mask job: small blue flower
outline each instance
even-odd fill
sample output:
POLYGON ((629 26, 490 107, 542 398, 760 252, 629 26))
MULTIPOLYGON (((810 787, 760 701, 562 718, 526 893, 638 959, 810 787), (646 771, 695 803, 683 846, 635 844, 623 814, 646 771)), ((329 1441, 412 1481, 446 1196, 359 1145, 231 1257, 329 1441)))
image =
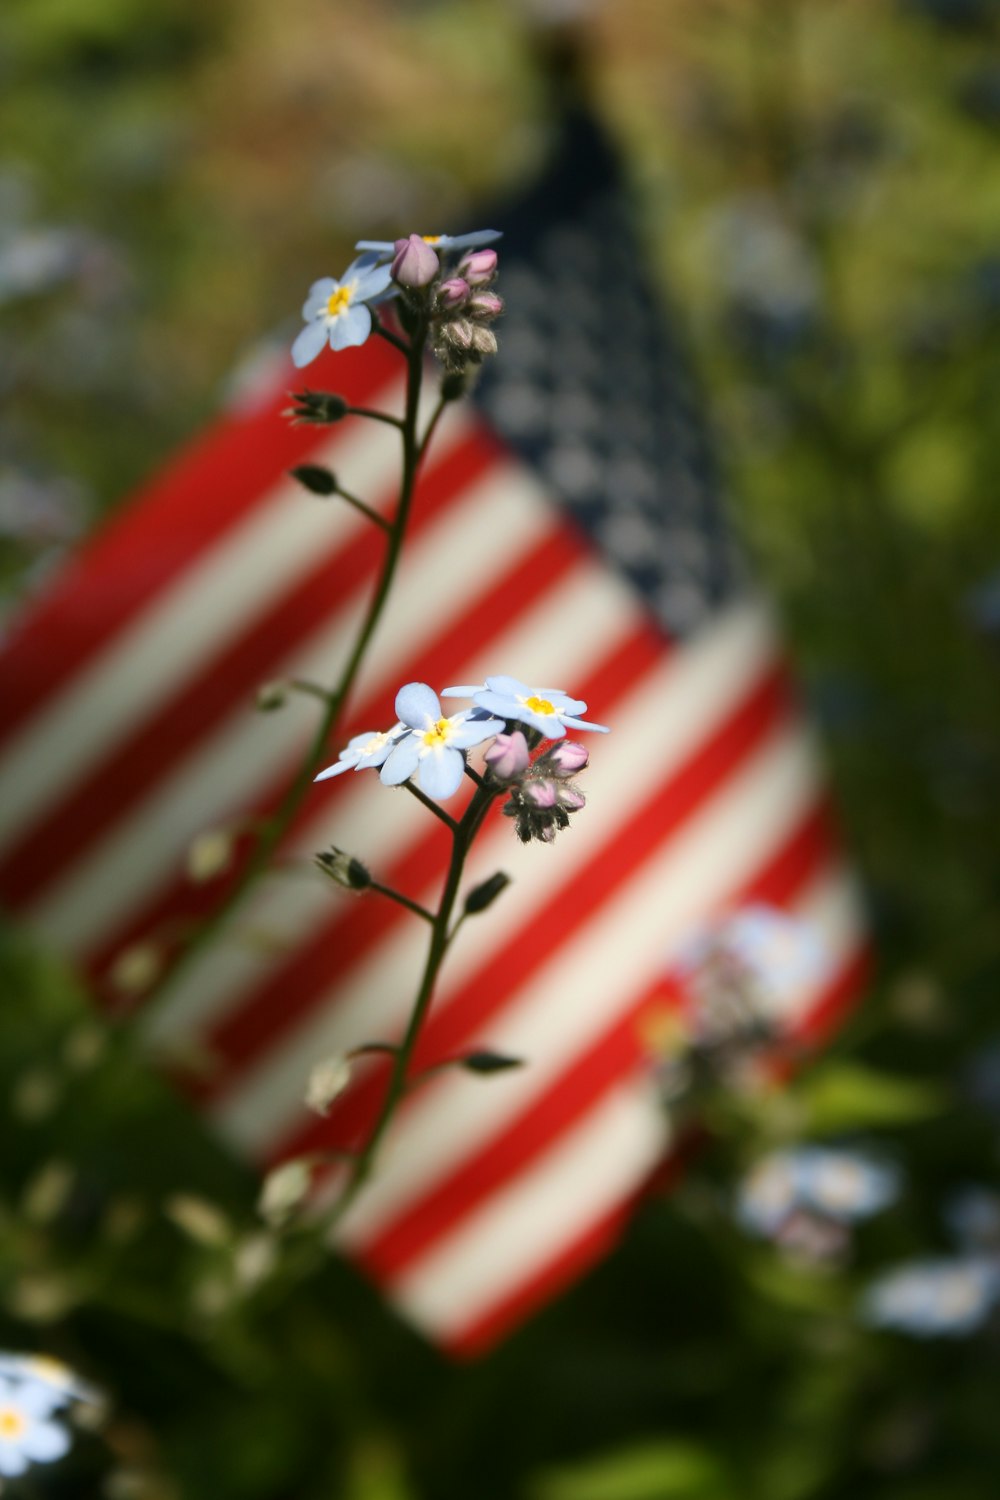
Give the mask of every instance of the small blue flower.
POLYGON ((505 720, 526 723, 548 739, 563 738, 567 727, 608 733, 608 727, 578 719, 576 715, 587 708, 585 701, 572 699, 562 690, 532 687, 516 679, 506 676, 487 677, 484 685, 455 686, 444 690, 441 697, 468 696, 479 707, 505 720))
POLYGON ((869 1287, 862 1300, 861 1315, 872 1326, 894 1329, 920 1337, 959 1337, 982 1326, 1000 1297, 1000 1262, 984 1258, 966 1257, 950 1259, 930 1259, 903 1265, 879 1278, 869 1287))
POLYGON ((798 1192, 803 1205, 839 1222, 850 1223, 867 1218, 894 1202, 899 1190, 899 1171, 886 1162, 877 1162, 859 1152, 807 1146, 794 1153, 798 1192))
POLYGON ((21 1475, 33 1464, 50 1462, 61 1458, 70 1448, 70 1436, 63 1425, 51 1419, 53 1408, 59 1404, 49 1385, 40 1381, 0 1379, 0 1475, 10 1477, 21 1475))
POLYGON ((439 800, 452 796, 459 788, 464 773, 465 757, 463 752, 483 742, 504 728, 503 720, 495 719, 477 709, 464 711, 450 717, 443 717, 439 698, 425 683, 409 683, 399 690, 395 704, 397 715, 407 728, 397 739, 381 769, 380 778, 387 785, 400 785, 416 773, 419 786, 430 797, 439 800))
POLYGON ((306 324, 292 346, 292 361, 299 369, 314 360, 328 343, 335 351, 362 345, 373 330, 370 306, 393 293, 389 268, 377 263, 377 257, 369 254, 358 257, 340 278, 323 278, 313 284, 301 311, 306 324))
POLYGON ((398 722, 391 730, 384 732, 365 731, 351 738, 346 747, 340 752, 337 762, 326 768, 314 778, 315 783, 332 778, 350 769, 357 770, 380 767, 388 756, 401 733, 405 732, 405 726, 398 722))
MULTIPOLYGON (((489 229, 453 236, 445 234, 423 235, 419 237, 437 252, 457 252, 476 248, 490 244, 502 237, 502 232, 489 229)), ((355 249, 376 253, 380 260, 392 259, 395 254, 395 241, 376 241, 364 240, 356 243, 355 249)))
POLYGON ((798 1206, 798 1185, 791 1152, 775 1152, 756 1163, 743 1180, 738 1191, 736 1210, 738 1220, 750 1232, 768 1238, 776 1234, 798 1206))
POLYGON ((77 1402, 98 1403, 101 1399, 97 1389, 81 1379, 67 1366, 60 1361, 47 1355, 0 1353, 0 1380, 15 1381, 38 1385, 48 1390, 51 1409, 77 1402))

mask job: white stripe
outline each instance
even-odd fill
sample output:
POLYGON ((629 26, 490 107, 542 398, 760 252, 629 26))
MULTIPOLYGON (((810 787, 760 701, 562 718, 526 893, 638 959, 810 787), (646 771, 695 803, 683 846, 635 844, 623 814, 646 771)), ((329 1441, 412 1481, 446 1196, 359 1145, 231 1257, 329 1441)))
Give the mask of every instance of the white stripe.
POLYGON ((729 779, 721 791, 534 974, 470 1043, 528 1059, 527 1067, 486 1084, 458 1072, 441 1075, 416 1094, 406 1110, 375 1183, 343 1225, 344 1239, 353 1245, 366 1242, 452 1171, 504 1134, 523 1112, 557 1084, 560 1077, 666 970, 694 927, 745 883, 794 829, 817 798, 818 780, 815 758, 800 732, 788 728, 770 740, 729 779))
MULTIPOLYGON (((155 786, 143 804, 68 870, 63 879, 44 894, 29 915, 40 931, 63 950, 78 953, 96 944, 169 876, 197 832, 230 819, 252 802, 261 785, 282 772, 306 741, 315 718, 315 705, 298 697, 279 714, 258 716, 248 704, 229 716, 155 786)), ((520 483, 521 471, 512 468, 492 472, 422 532, 410 548, 359 687, 361 697, 373 681, 394 683, 386 692, 388 717, 397 682, 394 667, 409 658, 429 637, 470 604, 543 533, 549 513, 537 505, 534 487, 520 483), (483 523, 497 531, 490 547, 482 546, 483 523)), ((335 677, 370 586, 361 580, 358 589, 277 670, 276 675, 328 680, 335 677)))
MULTIPOLYGON (((377 1038, 406 1018, 400 1008, 414 989, 427 939, 422 925, 416 922, 395 927, 374 952, 337 981, 329 998, 311 1011, 242 1076, 236 1093, 216 1106, 216 1125, 243 1150, 273 1146, 277 1131, 290 1129, 299 1113, 303 1080, 310 1066, 323 1052, 377 1038)), ((579 663, 597 660, 634 629, 639 611, 626 590, 596 565, 584 561, 560 590, 550 595, 529 615, 519 617, 515 629, 499 647, 510 644, 514 661, 518 639, 538 652, 538 643, 547 643, 550 653, 566 618, 579 620, 572 647, 579 663)), ((501 846, 504 865, 514 869, 520 851, 505 819, 492 837, 501 846)), ((558 657, 557 651, 547 663, 536 656, 543 673, 558 657)), ((436 901, 437 892, 432 888, 429 898, 436 901)))
MULTIPOLYGON (((640 800, 647 786, 683 762, 745 689, 770 663, 777 648, 771 617, 756 603, 734 607, 689 645, 667 658, 616 708, 613 734, 595 744, 595 758, 584 779, 590 805, 573 830, 573 864, 577 865, 621 824, 623 785, 632 804, 640 800), (656 755, 647 754, 646 745, 655 736, 656 755)), ((298 837, 295 847, 304 857, 330 841, 357 854, 375 870, 404 855, 426 832, 427 815, 411 798, 396 798, 391 805, 374 775, 352 775, 338 782, 338 793, 316 804, 318 816, 298 837)), ((231 945, 216 946, 146 1023, 147 1035, 157 1043, 174 1039, 196 1026, 208 1027, 219 1017, 237 1008, 247 991, 286 961, 280 954, 271 958, 231 945)), ((477 932, 478 943, 499 952, 553 881, 552 861, 542 850, 517 847, 505 822, 475 849, 468 879, 491 873, 491 860, 517 870, 516 881, 477 932)), ((330 885, 325 879, 308 886, 303 882, 270 882, 259 888, 256 900, 244 913, 240 926, 277 933, 290 951, 330 915, 330 885)), ((543 679, 552 669, 581 677, 586 667, 573 640, 535 629, 529 617, 526 645, 537 652, 537 642, 550 642, 550 660, 538 662, 529 680, 543 679)), ((505 647, 523 665, 517 641, 495 645, 487 656, 467 663, 468 680, 481 680, 501 662, 505 647)), ((449 986, 465 975, 472 945, 462 945, 449 962, 449 986)), ((338 972, 336 983, 319 1011, 343 1001, 348 975, 338 972)), ((376 992, 389 993, 391 980, 371 980, 376 992)), ((628 628, 637 616, 625 607, 620 628, 628 628)), ((560 860, 558 877, 566 877, 568 865, 560 860)))
POLYGON ((391 1297, 415 1323, 438 1338, 454 1340, 514 1291, 536 1279, 548 1266, 602 1220, 644 1181, 668 1145, 666 1123, 654 1100, 631 1079, 625 1087, 613 1091, 570 1132, 505 1188, 493 1194, 481 1208, 387 1289, 391 1297))
MULTIPOLYGON (((174 584, 128 621, 96 659, 89 663, 23 727, 0 757, 0 845, 10 842, 149 715, 211 656, 239 634, 323 554, 336 552, 368 523, 347 505, 329 505, 319 515, 317 502, 285 475, 253 504, 245 520, 230 527, 219 540, 199 554, 174 584)), ((346 485, 388 507, 398 463, 398 435, 383 423, 358 423, 331 438, 315 455, 315 462, 334 461, 346 485)), ((376 404, 397 407, 402 388, 395 380, 374 398, 376 404)), ((443 446, 451 446, 470 428, 468 422, 454 422, 443 436, 443 446)))

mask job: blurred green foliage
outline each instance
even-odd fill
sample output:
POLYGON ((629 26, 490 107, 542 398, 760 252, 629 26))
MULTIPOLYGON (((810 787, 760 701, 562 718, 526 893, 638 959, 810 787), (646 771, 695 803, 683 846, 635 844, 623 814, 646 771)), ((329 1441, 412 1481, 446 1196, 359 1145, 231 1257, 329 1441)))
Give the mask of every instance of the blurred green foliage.
MULTIPOLYGON (((836 3, 831 0, 614 0, 588 20, 594 101, 628 149, 650 247, 688 327, 742 526, 783 609, 808 698, 824 732, 851 846, 871 894, 881 961, 870 1002, 826 1056, 779 1095, 719 1104, 705 1148, 676 1191, 647 1202, 615 1257, 482 1364, 453 1368, 394 1320, 347 1266, 331 1262, 302 1282, 259 1272, 268 1250, 254 1217, 255 1186, 128 1046, 94 1019, 75 981, 22 934, 5 930, 0 953, 4 1163, 0 1197, 0 1345, 57 1352, 110 1391, 112 1420, 41 1477, 34 1493, 195 1500, 445 1500, 474 1493, 482 1500, 991 1500, 1000 1474, 996 1333, 927 1345, 863 1329, 853 1309, 874 1269, 944 1248, 943 1207, 954 1184, 996 1180, 997 1121, 962 1088, 966 1061, 997 1033, 1000 859, 1000 532, 995 481, 1000 322, 1000 11, 990 0, 836 3), (761 1146, 786 1137, 871 1131, 906 1167, 904 1201, 860 1231, 852 1260, 841 1270, 797 1261, 742 1235, 731 1219, 732 1182, 761 1146), (214 1207, 222 1230, 183 1228, 177 1194, 214 1207)), ((231 365, 296 310, 309 279, 342 263, 355 237, 413 222, 464 226, 474 196, 527 178, 545 148, 546 97, 521 11, 478 3, 268 5, 262 0, 14 0, 0 15, 0 188, 4 243, 39 232, 68 234, 77 251, 47 283, 0 291, 4 474, 80 485, 91 520, 209 416, 231 365)), ((16 592, 66 541, 27 527, 1 538, 3 575, 16 592)))

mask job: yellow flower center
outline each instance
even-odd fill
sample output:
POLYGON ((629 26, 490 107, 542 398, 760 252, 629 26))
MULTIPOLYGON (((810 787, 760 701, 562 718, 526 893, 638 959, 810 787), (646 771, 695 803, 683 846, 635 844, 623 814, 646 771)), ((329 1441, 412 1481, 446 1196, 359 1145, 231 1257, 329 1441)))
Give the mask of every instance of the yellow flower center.
POLYGON ((448 740, 451 727, 447 718, 442 718, 437 721, 432 728, 426 731, 422 737, 423 743, 429 747, 434 747, 446 744, 448 740))
POLYGON ((535 713, 543 715, 550 715, 555 712, 553 704, 547 700, 534 695, 524 700, 523 700, 526 707, 535 713))
POLYGON ((422 240, 427 244, 432 246, 437 244, 441 241, 442 237, 439 233, 435 235, 425 235, 421 236, 422 240))
POLYGON ((23 1434, 27 1425, 23 1416, 18 1410, 8 1407, 0 1408, 0 1438, 11 1440, 20 1438, 23 1434))
POLYGON ((353 284, 339 286, 328 298, 327 313, 328 317, 337 317, 349 307, 353 293, 353 284))

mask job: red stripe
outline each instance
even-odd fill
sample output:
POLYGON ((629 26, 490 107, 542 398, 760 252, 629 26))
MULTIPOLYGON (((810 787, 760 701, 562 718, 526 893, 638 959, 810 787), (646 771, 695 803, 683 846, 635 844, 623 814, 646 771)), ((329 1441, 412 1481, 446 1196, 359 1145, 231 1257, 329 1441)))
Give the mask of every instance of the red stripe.
POLYGON ((539 1264, 534 1275, 494 1303, 484 1312, 473 1318, 457 1333, 433 1334, 442 1349, 455 1359, 473 1359, 483 1355, 515 1327, 524 1322, 532 1312, 549 1301, 607 1254, 619 1241, 635 1205, 642 1195, 641 1186, 630 1192, 548 1260, 539 1264))
MULTIPOLYGON (((290 961, 251 994, 241 995, 239 1008, 213 1028, 204 1039, 211 1054, 229 1065, 201 1084, 196 1097, 215 1100, 239 1084, 241 1071, 297 1021, 320 1003, 332 983, 360 961, 400 922, 413 920, 392 903, 371 900, 335 913, 311 935, 290 961)), ((659 634, 645 623, 579 689, 588 702, 604 705, 609 702, 608 686, 621 694, 655 662, 662 661, 665 647, 659 634)), ((484 623, 503 616, 497 605, 510 599, 511 590, 537 586, 539 593, 549 589, 565 567, 578 560, 577 543, 561 531, 538 547, 530 560, 518 565, 518 577, 498 583, 495 602, 484 598, 480 607, 484 623)), ((379 877, 394 888, 406 892, 433 888, 446 868, 450 845, 443 826, 428 820, 428 833, 379 877)), ((434 664, 436 676, 445 679, 468 658, 470 632, 456 632, 457 644, 442 638, 439 649, 452 651, 450 662, 434 664)))
MULTIPOLYGON (((392 1278, 462 1218, 514 1176, 595 1106, 599 1098, 624 1075, 648 1063, 648 1049, 642 1037, 642 1017, 662 1004, 663 983, 661 978, 644 989, 618 1018, 550 1084, 545 1095, 531 1104, 516 1121, 507 1121, 502 1134, 455 1170, 367 1245, 359 1257, 366 1269, 377 1278, 392 1278)), ((764 901, 777 905, 788 903, 831 854, 828 810, 825 805, 813 809, 789 838, 737 892, 729 892, 719 905, 764 901)))
MULTIPOLYGON (((713 733, 694 750, 680 770, 656 787, 586 867, 575 869, 572 881, 556 889, 504 956, 502 968, 492 958, 472 973, 439 1012, 431 1014, 414 1055, 415 1074, 466 1049, 488 1019, 505 1005, 510 995, 552 954, 555 935, 563 943, 603 905, 614 888, 632 877, 646 860, 654 856, 789 711, 788 686, 783 667, 774 666, 759 681, 713 733)), ((273 1153, 276 1158, 331 1145, 349 1145, 370 1128, 385 1084, 386 1070, 383 1066, 356 1084, 326 1121, 308 1122, 273 1153)))
MULTIPOLYGON (((31 715, 46 705, 142 608, 260 500, 263 493, 290 467, 306 460, 317 447, 329 441, 330 429, 306 425, 293 427, 280 413, 288 404, 288 386, 302 387, 307 381, 289 365, 270 403, 270 418, 261 410, 225 418, 167 467, 85 546, 48 594, 13 628, 0 664, 1 744, 9 740, 31 715)), ((361 350, 322 359, 309 373, 309 385, 331 383, 361 405, 386 381, 401 374, 401 362, 381 340, 373 339, 361 350)))
MULTIPOLYGON (((494 638, 508 624, 509 610, 520 611, 551 588, 554 581, 582 560, 585 549, 569 528, 558 526, 487 593, 480 596, 460 620, 451 622, 400 671, 400 681, 418 677, 444 681, 466 662, 470 651, 494 638)), ((92 971, 99 975, 105 965, 113 962, 120 949, 153 930, 162 930, 210 907, 218 897, 218 886, 208 895, 180 877, 128 924, 128 928, 104 943, 92 961, 92 971)), ((362 731, 370 719, 386 716, 385 691, 380 687, 358 706, 347 733, 362 731)), ((316 789, 288 836, 299 837, 310 822, 328 815, 330 789, 316 789)), ((262 792, 257 814, 277 802, 295 768, 291 761, 285 774, 262 792)))
MULTIPOLYGON (((522 1322, 538 1307, 548 1301, 597 1260, 616 1243, 627 1220, 644 1191, 645 1181, 637 1188, 630 1188, 619 1202, 516 1287, 473 1316, 457 1334, 445 1334, 441 1339, 442 1347, 455 1358, 473 1358, 481 1355, 522 1322)), ((864 954, 858 954, 848 961, 818 1002, 815 1013, 827 1015, 843 1006, 845 997, 857 997, 859 980, 864 968, 864 954)), ((392 1291, 391 1280, 386 1290, 392 1291)))
MULTIPOLYGON (((376 564, 385 542, 382 533, 368 525, 345 546, 323 556, 323 541, 319 541, 320 562, 294 582, 234 640, 200 665, 198 673, 158 703, 155 713, 116 743, 113 753, 62 798, 50 803, 44 818, 34 824, 0 861, 0 894, 15 911, 25 908, 49 885, 62 878, 91 842, 107 834, 114 821, 123 821, 148 790, 232 712, 252 699, 253 690, 268 677, 271 664, 278 663, 331 612, 331 600, 342 605, 376 564), (59 848, 59 860, 52 860, 52 848, 59 848)), ((501 457, 493 442, 476 433, 424 475, 418 489, 410 538, 414 538, 501 457)))

